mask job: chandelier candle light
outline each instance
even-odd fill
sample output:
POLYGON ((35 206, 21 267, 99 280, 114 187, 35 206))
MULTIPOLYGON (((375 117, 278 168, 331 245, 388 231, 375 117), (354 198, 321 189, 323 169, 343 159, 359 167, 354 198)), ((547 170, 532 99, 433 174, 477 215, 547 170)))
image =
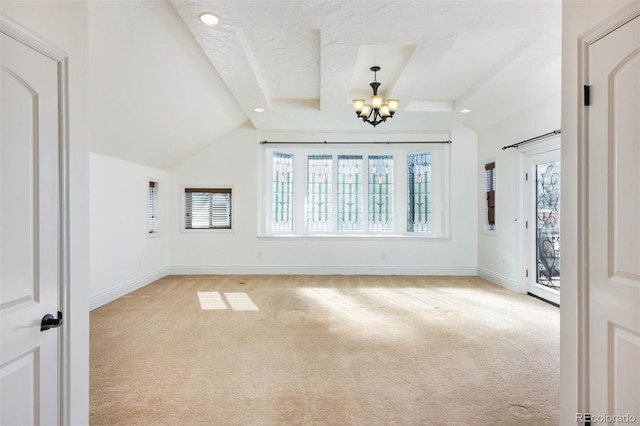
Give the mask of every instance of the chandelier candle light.
POLYGON ((378 66, 373 66, 369 69, 374 72, 374 81, 370 83, 374 94, 371 97, 371 104, 365 104, 365 99, 354 99, 353 104, 356 115, 364 121, 374 126, 374 127, 383 122, 394 115, 397 110, 399 99, 389 99, 385 102, 383 102, 383 97, 377 94, 378 87, 380 86, 380 83, 376 81, 376 74, 381 68, 378 66))

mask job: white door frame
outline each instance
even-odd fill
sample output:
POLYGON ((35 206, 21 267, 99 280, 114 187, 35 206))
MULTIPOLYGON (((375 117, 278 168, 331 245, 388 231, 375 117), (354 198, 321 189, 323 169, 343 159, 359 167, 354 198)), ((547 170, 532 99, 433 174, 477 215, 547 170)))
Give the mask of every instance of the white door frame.
MULTIPOLYGON (((519 151, 519 160, 518 164, 519 168, 520 187, 520 203, 522 210, 520 213, 520 222, 519 232, 522 236, 521 243, 522 257, 520 261, 522 264, 519 275, 522 281, 519 284, 523 293, 530 293, 529 284, 530 280, 537 275, 535 262, 536 256, 532 254, 532 239, 535 239, 535 230, 536 224, 533 218, 535 215, 531 209, 535 206, 531 205, 532 199, 535 195, 535 177, 531 168, 532 162, 538 158, 542 159, 546 156, 557 156, 560 160, 561 141, 561 137, 559 134, 542 141, 522 147, 519 151), (527 172, 529 175, 529 180, 524 179, 527 172)), ((550 295, 549 302, 559 304, 559 300, 550 295)))
MULTIPOLYGON (((70 316, 69 273, 70 269, 69 244, 70 239, 69 226, 69 167, 68 100, 68 55, 61 50, 5 15, 0 13, 0 32, 14 39, 56 62, 58 67, 59 104, 58 108, 59 150, 60 189, 59 206, 59 219, 60 287, 58 291, 58 302, 59 310, 65 314, 64 320, 66 324, 73 320, 70 316)), ((70 359, 70 340, 68 326, 61 327, 58 333, 58 365, 59 387, 57 398, 59 406, 59 414, 58 425, 70 424, 70 374, 71 370, 70 359)))
MULTIPOLYGON (((589 401, 589 259, 588 254, 589 229, 588 212, 589 192, 588 177, 589 163, 588 150, 589 136, 588 107, 582 105, 584 100, 579 98, 580 106, 578 110, 577 124, 578 172, 577 176, 578 202, 577 211, 578 215, 577 226, 577 300, 577 351, 575 358, 577 365, 577 391, 577 412, 584 413, 590 412, 589 401)), ((596 26, 579 39, 579 48, 578 79, 579 87, 583 87, 589 84, 589 49, 592 44, 634 19, 640 16, 640 1, 625 8, 596 26)))
POLYGON ((518 198, 518 222, 520 225, 518 228, 518 260, 517 269, 518 273, 517 284, 517 292, 524 294, 528 294, 528 279, 526 275, 526 270, 529 266, 528 255, 529 251, 528 244, 528 230, 525 225, 530 216, 527 208, 528 204, 526 199, 529 193, 525 176, 528 171, 527 166, 528 157, 533 155, 561 149, 561 135, 557 134, 547 139, 532 143, 518 148, 517 185, 520 194, 518 198))

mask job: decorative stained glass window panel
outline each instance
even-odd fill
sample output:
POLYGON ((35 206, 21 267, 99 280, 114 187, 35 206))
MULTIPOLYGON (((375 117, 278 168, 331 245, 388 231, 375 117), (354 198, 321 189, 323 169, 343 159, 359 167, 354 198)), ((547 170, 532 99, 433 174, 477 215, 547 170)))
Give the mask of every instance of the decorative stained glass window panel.
POLYGON ((431 153, 408 154, 407 161, 408 203, 407 232, 431 232, 431 222, 430 218, 431 210, 431 153))
POLYGON ((360 155, 339 155, 337 165, 337 227, 338 231, 362 231, 363 199, 363 157, 360 155))
POLYGON ((393 232, 393 227, 393 156, 389 155, 376 155, 368 157, 368 230, 371 232, 393 232))
POLYGON ((333 195, 332 180, 332 155, 308 155, 307 204, 307 232, 332 231, 332 199, 333 195))
POLYGON ((272 184, 272 232, 289 232, 293 231, 293 154, 275 153, 273 155, 272 184))

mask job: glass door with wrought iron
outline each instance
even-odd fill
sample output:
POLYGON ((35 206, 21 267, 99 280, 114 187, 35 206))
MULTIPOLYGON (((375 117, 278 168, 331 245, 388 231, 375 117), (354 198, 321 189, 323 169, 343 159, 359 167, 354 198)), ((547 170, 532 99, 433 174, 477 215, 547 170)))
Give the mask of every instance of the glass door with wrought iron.
POLYGON ((528 278, 528 293, 558 305, 560 301, 561 275, 560 243, 561 239, 560 229, 560 154, 558 149, 549 152, 528 156, 528 162, 526 181, 528 196, 527 211, 528 219, 526 225, 528 233, 528 265, 526 273, 528 278))

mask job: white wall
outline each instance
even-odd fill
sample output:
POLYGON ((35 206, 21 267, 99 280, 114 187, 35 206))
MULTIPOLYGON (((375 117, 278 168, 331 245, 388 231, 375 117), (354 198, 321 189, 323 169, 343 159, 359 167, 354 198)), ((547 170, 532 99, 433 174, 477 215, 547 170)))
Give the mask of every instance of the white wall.
POLYGON ((68 398, 69 423, 75 425, 88 424, 89 328, 88 290, 89 274, 89 218, 87 213, 89 208, 89 93, 87 26, 87 3, 83 1, 11 1, 3 0, 0 4, 0 11, 7 16, 58 47, 68 54, 69 72, 69 165, 70 187, 70 283, 68 291, 69 309, 65 314, 65 332, 69 335, 70 346, 67 351, 69 356, 68 364, 73 366, 68 375, 68 398))
POLYGON ((484 164, 496 160, 496 232, 485 232, 485 198, 480 196, 478 202, 478 263, 479 275, 505 287, 518 291, 518 280, 524 271, 518 271, 520 243, 518 239, 519 227, 523 226, 518 222, 519 210, 519 202, 522 196, 518 176, 519 150, 515 149, 502 150, 503 147, 544 134, 561 128, 560 112, 561 106, 560 93, 514 115, 491 127, 479 132, 478 167, 478 194, 484 194, 484 164))
POLYGON ((214 139, 225 134, 245 122, 247 118, 207 57, 172 5, 168 0, 95 1, 89 1, 89 26, 91 89, 91 151, 157 168, 168 169, 204 148, 214 139))
POLYGON ((579 146, 579 112, 582 107, 582 97, 580 84, 579 51, 579 38, 600 23, 630 4, 638 4, 638 1, 573 1, 563 0, 563 15, 562 110, 562 181, 561 185, 563 216, 562 234, 563 242, 561 249, 562 265, 562 278, 560 340, 561 365, 560 363, 560 424, 575 424, 575 415, 584 408, 580 404, 580 395, 579 380, 588 378, 580 376, 579 356, 580 348, 577 335, 578 325, 578 308, 581 298, 578 292, 579 273, 578 256, 583 244, 578 238, 579 210, 578 162, 579 146))
POLYGON ((90 254, 90 309, 98 307, 166 275, 168 264, 168 214, 169 174, 165 171, 140 165, 91 152, 90 161, 90 254), (147 213, 148 183, 150 179, 159 182, 160 230, 157 236, 149 237, 147 230, 147 213))
MULTIPOLYGON (((475 171, 477 160, 477 143, 475 133, 464 126, 452 132, 451 159, 451 237, 447 240, 435 240, 400 238, 370 238, 350 239, 302 238, 286 239, 275 237, 258 238, 258 165, 260 149, 259 136, 253 128, 245 127, 232 132, 216 141, 208 148, 171 170, 170 217, 170 263, 172 273, 288 273, 455 274, 476 274, 477 229, 474 215, 470 221, 469 212, 474 212, 477 204, 477 175, 475 171), (182 185, 234 185, 234 232, 209 232, 185 233, 180 231, 181 211, 181 189, 182 185)), ((310 135, 304 140, 314 140, 324 135, 310 135)))

